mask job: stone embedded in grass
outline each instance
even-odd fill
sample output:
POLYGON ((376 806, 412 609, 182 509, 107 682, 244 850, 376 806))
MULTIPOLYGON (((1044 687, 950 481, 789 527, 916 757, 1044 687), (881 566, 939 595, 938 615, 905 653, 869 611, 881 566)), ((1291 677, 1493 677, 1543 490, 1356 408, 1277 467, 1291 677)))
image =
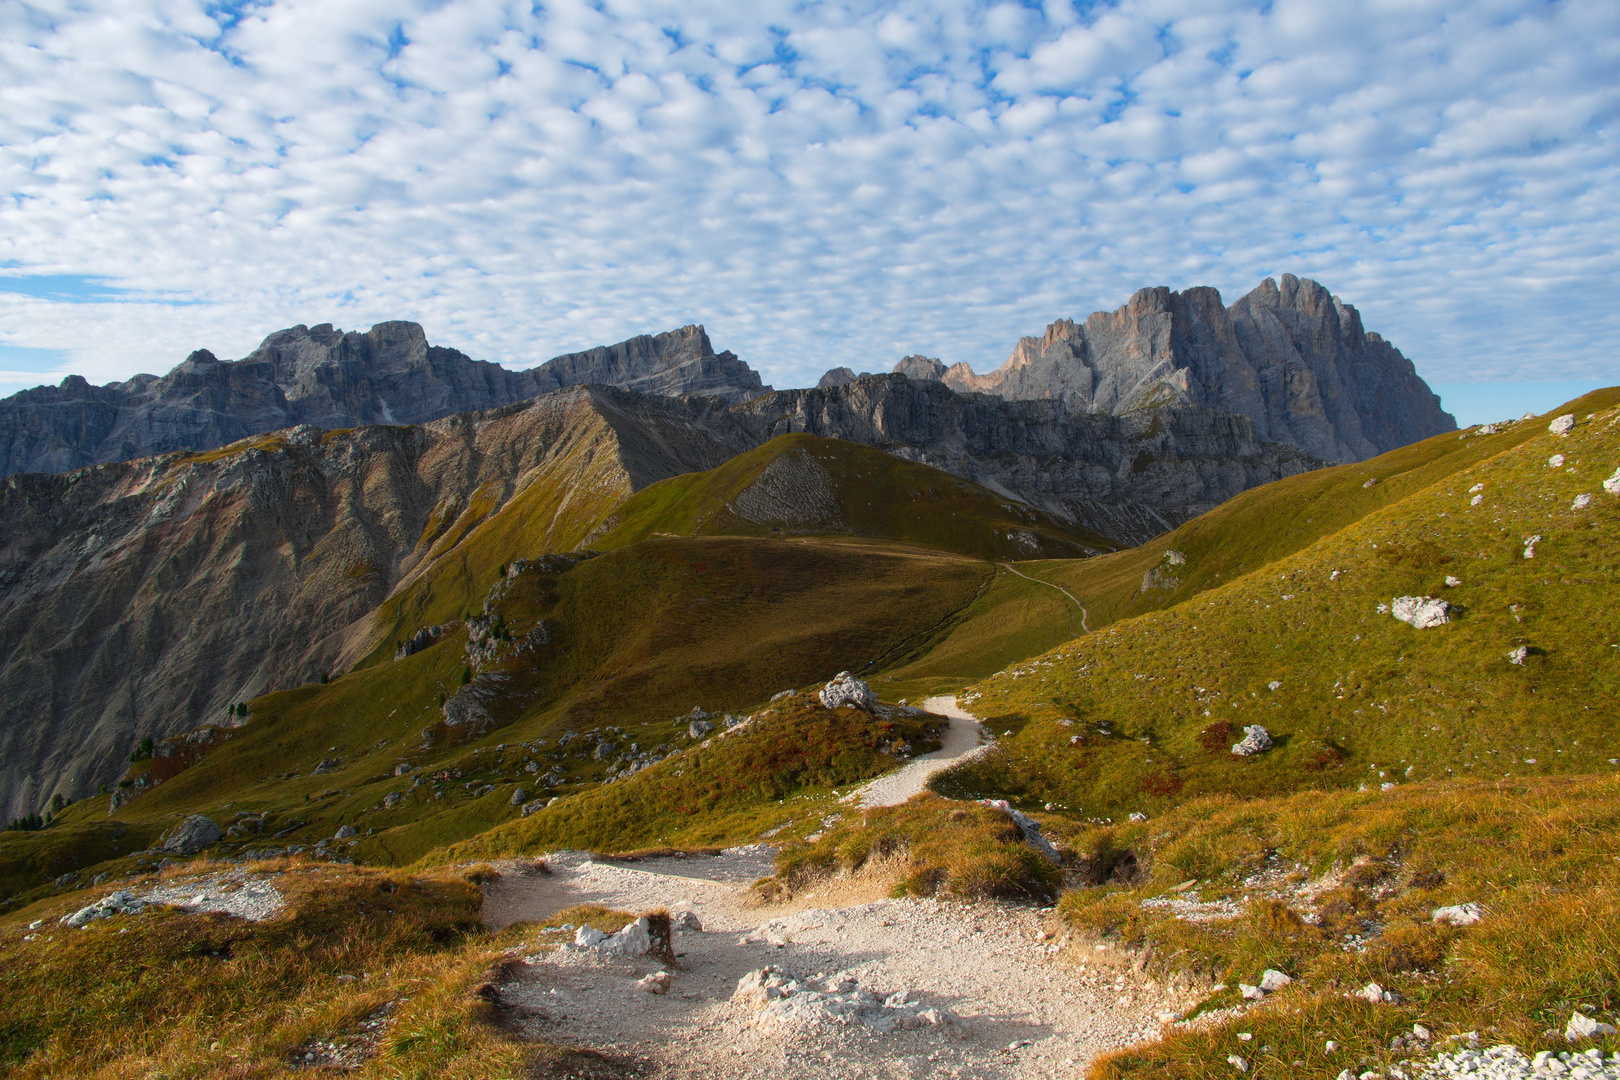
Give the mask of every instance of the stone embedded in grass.
POLYGON ((1394 1003, 1397 999, 1393 993, 1384 989, 1381 985, 1375 982, 1370 982, 1359 991, 1354 992, 1352 996, 1360 998, 1372 1004, 1387 1003, 1394 1003))
POLYGON ((1551 468, 1559 468, 1563 466, 1566 460, 1564 454, 1554 454, 1548 459, 1547 466, 1551 468))
POLYGON ((1464 583, 1459 579, 1454 576, 1448 575, 1445 579, 1445 583, 1446 587, 1457 587, 1462 585, 1464 583))
POLYGON ((872 711, 877 704, 877 697, 871 690, 868 684, 852 676, 850 672, 844 671, 839 673, 821 689, 818 695, 821 704, 828 709, 835 709, 846 705, 872 711))
POLYGON ((1571 414, 1566 414, 1553 420, 1549 425, 1548 430, 1556 435, 1565 436, 1575 427, 1575 416, 1571 414))
POLYGON ((516 807, 521 807, 527 800, 527 790, 520 785, 514 789, 509 801, 509 805, 516 807))
POLYGON ((1443 923, 1456 927, 1469 926, 1480 921, 1484 912, 1479 904, 1471 902, 1438 908, 1431 913, 1431 920, 1436 923, 1443 923))
POLYGON ((1425 629, 1449 622, 1450 605, 1446 600, 1424 596, 1403 596, 1394 598, 1390 605, 1390 614, 1398 620, 1409 624, 1415 629, 1425 629))
POLYGON ((1239 1072, 1247 1072, 1248 1068, 1248 1063, 1246 1059, 1236 1054, 1228 1056, 1227 1060, 1230 1065, 1239 1072))
POLYGON ((1244 738, 1232 746, 1231 753, 1241 757, 1253 756, 1264 752, 1272 748, 1274 742, 1264 727, 1260 725, 1249 725, 1244 728, 1244 738))
POLYGON ((358 831, 353 825, 342 825, 333 836, 333 840, 343 840, 351 838, 357 835, 358 831))
POLYGON ((1610 494, 1620 495, 1620 468, 1617 468, 1613 474, 1602 483, 1603 489, 1610 494))
POLYGON ((1525 666, 1529 652, 1528 647, 1520 645, 1507 654, 1507 658, 1511 664, 1518 666, 1525 666))
POLYGON ((1242 997, 1247 1000, 1261 1000, 1264 996, 1265 992, 1261 987, 1239 982, 1239 990, 1242 997))
POLYGON ((688 726, 688 737, 694 740, 702 739, 713 733, 716 729, 714 724, 706 720, 694 720, 688 726))
POLYGON ((196 814, 187 817, 168 837, 162 847, 163 851, 185 855, 194 854, 224 837, 224 832, 218 824, 204 815, 196 814))
POLYGON ((1524 538, 1524 544, 1523 557, 1526 559, 1533 559, 1536 545, 1544 538, 1539 534, 1534 534, 1524 538))
POLYGON ((1041 833, 1040 826, 1026 815, 1011 806, 1006 800, 987 799, 981 801, 982 805, 999 810, 1008 815, 1019 829, 1025 843, 1055 865, 1061 864, 1061 857, 1052 845, 1041 833))
POLYGON ((1587 1016, 1576 1010, 1572 1014, 1565 1031, 1565 1038, 1571 1042, 1583 1041, 1617 1033, 1615 1027, 1587 1016))
POLYGON ((99 901, 61 918, 59 922, 65 926, 81 928, 96 920, 110 917, 116 914, 135 914, 145 909, 146 902, 125 891, 116 891, 99 901))
POLYGON ((1290 984, 1292 980, 1287 974, 1275 969, 1267 969, 1263 972, 1259 987, 1267 993, 1275 992, 1290 984))
POLYGON ((1592 501, 1592 496, 1588 493, 1583 493, 1576 496, 1572 503, 1572 510, 1579 510, 1584 509, 1590 505, 1592 501))

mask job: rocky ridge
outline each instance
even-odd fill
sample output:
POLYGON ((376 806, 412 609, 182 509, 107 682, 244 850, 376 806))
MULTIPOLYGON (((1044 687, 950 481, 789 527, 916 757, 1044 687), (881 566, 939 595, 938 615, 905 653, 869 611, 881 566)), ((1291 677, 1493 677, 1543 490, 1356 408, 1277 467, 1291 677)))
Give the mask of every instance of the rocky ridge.
POLYGON ((25 390, 0 402, 0 475, 34 472, 54 473, 181 450, 208 450, 254 435, 306 424, 326 429, 426 423, 460 412, 484 411, 589 382, 669 396, 700 395, 734 403, 767 392, 756 373, 729 351, 716 354, 703 327, 696 325, 557 357, 533 369, 513 372, 491 362, 473 360, 456 350, 430 345, 419 323, 396 321, 377 324, 365 333, 336 331, 331 325, 297 326, 270 334, 254 352, 237 361, 222 361, 200 349, 163 377, 141 374, 125 382, 96 386, 70 375, 58 386, 25 390))
POLYGON ((948 367, 927 357, 907 356, 893 370, 915 379, 937 379, 956 390, 992 394, 1012 400, 1053 400, 1072 413, 1124 416, 1145 409, 1191 406, 1249 418, 1258 440, 1290 444, 1323 459, 1354 462, 1455 428, 1455 422, 1399 350, 1363 326, 1359 312, 1314 281, 1284 274, 1279 282, 1270 278, 1227 308, 1214 288, 1196 287, 1180 293, 1161 287, 1140 290, 1119 310, 1091 314, 1082 324, 1064 318, 1049 325, 1043 335, 1022 338, 1001 368, 979 376, 964 362, 948 367))

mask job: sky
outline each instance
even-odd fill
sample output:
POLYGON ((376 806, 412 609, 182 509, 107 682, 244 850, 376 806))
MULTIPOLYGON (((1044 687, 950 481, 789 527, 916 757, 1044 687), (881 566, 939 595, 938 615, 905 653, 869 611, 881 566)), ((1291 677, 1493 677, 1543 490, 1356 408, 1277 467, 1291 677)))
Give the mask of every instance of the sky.
POLYGON ((1228 302, 1281 272, 1318 279, 1405 353, 1465 423, 1549 407, 1583 389, 1620 382, 1620 212, 1620 5, 1611 0, 1375 0, 1122 0, 1118 3, 817 3, 804 0, 605 0, 535 3, 510 0, 0 0, 0 394, 79 372, 96 383, 167 370, 197 347, 240 358, 273 330, 300 323, 363 329, 388 318, 421 321, 431 341, 520 369, 577 349, 696 322, 779 387, 809 385, 829 366, 881 371, 913 352, 988 370, 1052 320, 1118 307, 1139 287, 1214 285, 1228 302))

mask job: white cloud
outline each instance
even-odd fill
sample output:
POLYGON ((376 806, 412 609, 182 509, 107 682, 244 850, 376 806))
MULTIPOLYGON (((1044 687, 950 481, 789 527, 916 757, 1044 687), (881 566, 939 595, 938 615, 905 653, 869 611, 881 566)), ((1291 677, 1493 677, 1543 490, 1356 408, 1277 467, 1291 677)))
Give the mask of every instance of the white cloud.
POLYGON ((1620 10, 1606 0, 1345 3, 1130 0, 1097 6, 880 2, 561 0, 543 7, 515 0, 285 0, 228 7, 195 0, 123 0, 89 10, 63 2, 0 6, 0 275, 85 275, 134 292, 77 304, 0 292, 0 344, 66 351, 64 366, 99 381, 168 368, 196 346, 239 357, 269 331, 301 321, 361 328, 387 317, 422 320, 433 340, 518 367, 573 349, 696 320, 780 385, 803 385, 834 364, 874 370, 918 350, 985 369, 1050 320, 1119 305, 1139 286, 1215 284, 1230 300, 1271 272, 1317 276, 1440 382, 1612 376, 1620 316, 1607 296, 1620 268, 1616 116, 1620 116, 1620 10))

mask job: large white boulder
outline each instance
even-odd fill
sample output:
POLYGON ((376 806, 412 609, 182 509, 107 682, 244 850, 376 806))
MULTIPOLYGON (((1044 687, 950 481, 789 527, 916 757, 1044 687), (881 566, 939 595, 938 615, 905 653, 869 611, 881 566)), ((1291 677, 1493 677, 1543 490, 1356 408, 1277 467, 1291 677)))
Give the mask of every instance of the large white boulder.
POLYGON ((823 687, 818 696, 822 705, 829 709, 835 709, 846 705, 872 711, 878 703, 878 699, 867 683, 854 677, 850 672, 844 671, 839 673, 823 687))
POLYGON ((1576 422, 1575 414, 1565 414, 1551 421, 1548 430, 1556 435, 1565 436, 1572 430, 1576 422))
POLYGON ((163 844, 162 851, 184 855, 194 854, 224 837, 224 832, 218 824, 204 815, 196 814, 189 816, 176 827, 163 844))
POLYGON ((1416 629, 1423 629, 1447 623, 1449 619, 1450 604, 1442 599, 1423 596, 1403 596, 1392 599, 1389 613, 1396 619, 1409 624, 1416 629))

